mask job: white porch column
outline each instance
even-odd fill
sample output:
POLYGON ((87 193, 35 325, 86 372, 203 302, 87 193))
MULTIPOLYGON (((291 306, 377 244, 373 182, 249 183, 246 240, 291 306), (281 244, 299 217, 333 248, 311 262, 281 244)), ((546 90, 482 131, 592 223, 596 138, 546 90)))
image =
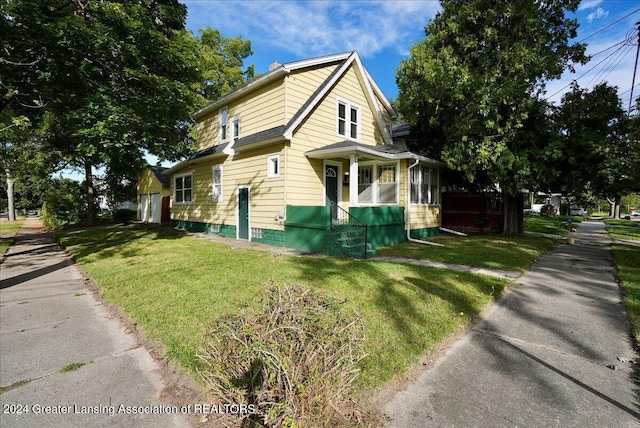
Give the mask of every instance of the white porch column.
POLYGON ((358 156, 359 155, 355 154, 350 155, 349 186, 349 206, 358 206, 358 156))

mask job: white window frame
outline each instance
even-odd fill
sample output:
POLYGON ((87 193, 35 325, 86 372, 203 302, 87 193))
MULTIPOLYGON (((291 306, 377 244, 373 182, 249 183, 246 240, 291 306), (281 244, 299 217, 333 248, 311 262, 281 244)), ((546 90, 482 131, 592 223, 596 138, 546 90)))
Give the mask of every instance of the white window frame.
POLYGON ((226 106, 219 110, 219 127, 218 140, 221 142, 228 141, 228 129, 227 129, 229 122, 228 111, 228 107, 226 106))
POLYGON ((362 110, 359 105, 341 97, 336 97, 336 135, 354 141, 360 141, 361 136, 362 118, 362 110), (354 124, 351 120, 351 111, 354 110, 357 112, 357 118, 355 123, 356 129, 356 137, 352 136, 351 128, 354 124), (340 105, 345 105, 345 119, 340 118, 340 105), (344 120, 344 134, 340 134, 340 122, 344 120))
POLYGON ((358 199, 357 204, 360 206, 377 206, 381 205, 388 206, 394 206, 399 204, 400 196, 400 162, 360 162, 358 165, 358 183, 360 180, 360 168, 372 168, 372 180, 371 185, 372 197, 372 201, 368 202, 360 201, 359 194, 360 192, 358 187, 358 199), (379 202, 379 168, 386 166, 393 166, 395 169, 395 202, 379 202))
POLYGON ((267 178, 276 178, 280 177, 281 166, 280 157, 280 153, 272 154, 267 156, 267 178), (275 169, 274 167, 275 164, 275 169))
POLYGON ((233 140, 237 140, 240 136, 240 119, 238 115, 231 117, 229 121, 231 125, 231 139, 233 140))
POLYGON ((193 203, 194 199, 194 187, 193 172, 191 172, 175 175, 173 179, 173 189, 174 203, 178 205, 187 205, 193 203), (180 190, 182 193, 182 201, 178 201, 178 192, 177 183, 178 179, 183 179, 184 184, 184 177, 190 177, 191 184, 190 191, 190 200, 186 201, 184 198, 184 192, 186 187, 181 188, 180 190))
MULTIPOLYGON (((439 205, 439 201, 440 197, 439 192, 440 170, 438 167, 424 163, 420 163, 412 168, 410 173, 409 184, 410 186, 417 185, 417 191, 418 201, 410 200, 411 205, 423 205, 434 206, 439 205), (411 175, 417 174, 418 181, 415 183, 411 181, 411 175), (431 171, 435 171, 435 184, 433 181, 431 171)), ((410 192, 410 198, 412 197, 411 190, 410 192)))
POLYGON ((223 202, 223 164, 216 164, 218 165, 213 165, 212 170, 212 201, 215 203, 219 203, 223 202), (219 170, 219 183, 216 183, 216 170, 219 170), (220 189, 216 195, 216 188, 220 189))

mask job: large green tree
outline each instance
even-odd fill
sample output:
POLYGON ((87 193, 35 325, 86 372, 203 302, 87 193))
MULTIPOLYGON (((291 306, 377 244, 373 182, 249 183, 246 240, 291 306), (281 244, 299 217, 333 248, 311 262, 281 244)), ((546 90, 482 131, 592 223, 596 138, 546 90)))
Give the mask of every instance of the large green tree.
POLYGON ((84 168, 86 176, 88 216, 90 221, 94 218, 92 166, 107 166, 111 161, 138 165, 146 152, 164 159, 176 159, 188 150, 192 142, 188 137, 189 115, 201 100, 193 88, 194 83, 201 81, 198 52, 194 39, 185 29, 186 7, 175 0, 101 1, 59 0, 36 2, 25 0, 3 1, 0 33, 2 40, 0 79, 2 104, 0 108, 13 107, 28 117, 43 110, 48 112, 46 127, 49 143, 60 151, 71 165, 84 168))
POLYGON ((505 200, 504 233, 518 233, 516 202, 517 192, 523 187, 539 187, 541 176, 532 172, 545 170, 545 153, 553 154, 544 138, 545 130, 529 118, 536 116, 546 120, 545 106, 538 99, 544 90, 544 82, 557 78, 575 63, 585 63, 585 46, 578 44, 570 45, 569 40, 576 36, 577 21, 566 17, 566 11, 576 11, 579 0, 560 0, 549 2, 530 0, 509 1, 477 0, 470 1, 442 0, 442 11, 425 28, 426 38, 413 46, 409 58, 401 63, 397 71, 397 80, 400 90, 398 102, 401 113, 414 128, 419 141, 434 155, 440 155, 450 168, 461 171, 471 183, 484 177, 492 184, 499 184, 505 200))
POLYGON ((639 152, 638 142, 634 135, 637 131, 632 128, 636 119, 630 121, 624 111, 616 87, 603 83, 588 91, 574 84, 569 92, 563 96, 557 115, 560 134, 560 146, 563 156, 556 167, 560 174, 556 182, 556 188, 570 196, 591 191, 595 196, 608 200, 611 206, 610 216, 619 218, 621 201, 624 194, 640 190, 640 184, 637 180, 637 172, 639 152))

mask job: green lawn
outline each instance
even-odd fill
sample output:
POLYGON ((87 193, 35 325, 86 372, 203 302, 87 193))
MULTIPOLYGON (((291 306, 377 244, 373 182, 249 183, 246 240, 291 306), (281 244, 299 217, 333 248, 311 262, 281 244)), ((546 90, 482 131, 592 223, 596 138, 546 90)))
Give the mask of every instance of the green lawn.
POLYGON ((445 247, 437 247, 414 243, 406 243, 399 245, 380 249, 379 254, 383 256, 403 257, 497 269, 523 271, 527 269, 537 257, 551 248, 557 240, 552 238, 528 235, 518 236, 487 235, 462 237, 443 234, 429 239, 429 241, 443 244, 445 247))
MULTIPOLYGON (((617 267, 617 274, 622 286, 624 295, 623 299, 628 310, 631 321, 633 325, 637 344, 640 345, 640 247, 629 244, 621 243, 614 243, 613 248, 614 257, 617 267)), ((615 239, 622 239, 632 241, 640 241, 640 223, 628 220, 617 220, 607 219, 605 221, 609 235, 615 239)))
POLYGON ((530 232, 543 233, 557 235, 564 235, 568 234, 568 229, 562 226, 567 224, 567 220, 571 219, 573 223, 581 223, 584 218, 573 216, 570 217, 566 216, 550 217, 528 216, 524 218, 525 231, 530 232))
POLYGON ((24 222, 24 220, 17 220, 15 221, 0 221, 0 258, 6 252, 9 246, 13 243, 14 237, 24 222))
POLYGON ((147 230, 142 228, 113 226, 58 235, 60 242, 101 288, 101 292, 107 301, 124 309, 146 333, 148 337, 163 344, 169 356, 191 371, 197 369, 195 351, 205 343, 205 331, 223 316, 257 308, 261 294, 271 283, 306 286, 344 301, 364 317, 367 331, 366 348, 368 356, 362 363, 362 375, 358 382, 360 389, 378 386, 417 362, 420 355, 469 322, 490 302, 502 292, 509 282, 502 279, 417 266, 326 257, 275 256, 268 252, 239 249, 182 235, 170 229, 147 230))
POLYGON ((626 220, 622 220, 606 219, 605 223, 610 236, 615 239, 622 239, 627 240, 640 241, 640 222, 636 221, 626 220))

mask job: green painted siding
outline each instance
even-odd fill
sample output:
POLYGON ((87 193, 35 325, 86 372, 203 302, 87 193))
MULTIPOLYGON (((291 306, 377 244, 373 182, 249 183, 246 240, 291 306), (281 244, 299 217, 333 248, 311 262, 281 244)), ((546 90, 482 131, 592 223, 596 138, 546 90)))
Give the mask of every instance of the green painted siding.
POLYGON ((255 238, 251 238, 251 242, 255 242, 279 247, 285 247, 285 232, 278 230, 267 229, 262 230, 263 239, 255 238))
POLYGON ((224 237, 235 239, 236 237, 236 227, 227 225, 219 225, 219 232, 212 232, 215 225, 210 223, 187 221, 172 220, 172 226, 178 229, 193 232, 199 232, 214 233, 224 237))
POLYGON ((430 237, 437 236, 439 233, 439 228, 437 227, 433 227, 431 228, 412 229, 410 232, 411 238, 416 239, 425 239, 430 237))
POLYGON ((299 206, 287 205, 287 210, 284 235, 285 247, 305 251, 324 254, 327 250, 327 237, 329 226, 329 207, 321 206, 299 206))
POLYGON ((350 207, 349 213, 362 222, 368 224, 367 242, 371 244, 374 249, 386 246, 396 245, 406 241, 406 236, 404 218, 404 207, 398 206, 393 206, 389 207, 383 206, 375 207, 350 207))

